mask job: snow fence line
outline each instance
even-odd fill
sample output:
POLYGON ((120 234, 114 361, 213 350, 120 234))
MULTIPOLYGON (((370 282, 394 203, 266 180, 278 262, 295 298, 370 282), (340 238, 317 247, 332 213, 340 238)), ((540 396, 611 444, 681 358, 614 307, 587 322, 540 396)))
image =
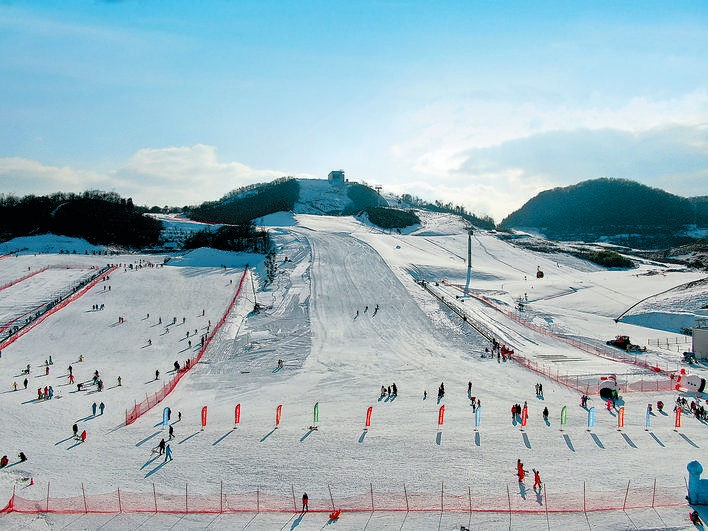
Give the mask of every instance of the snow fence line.
MULTIPOLYGON (((561 336, 544 327, 539 326, 515 314, 500 307, 487 298, 471 293, 466 294, 487 305, 527 328, 549 337, 552 337, 573 347, 591 354, 608 359, 641 367, 670 379, 666 380, 643 379, 630 382, 626 381, 619 385, 624 392, 644 392, 673 391, 677 388, 672 378, 679 369, 677 364, 674 370, 670 369, 668 363, 665 369, 641 359, 624 355, 588 344, 572 338, 561 336)), ((514 355, 509 358, 527 368, 545 376, 567 387, 587 395, 599 394, 599 385, 580 382, 580 376, 561 375, 558 369, 554 371, 547 367, 527 358, 515 350, 514 355)), ((478 331, 482 336, 491 341, 494 334, 481 323, 476 321, 470 317, 462 310, 434 291, 427 281, 420 281, 422 287, 478 331)), ((446 285, 458 287, 446 281, 441 282, 446 285)))
POLYGON ((213 338, 226 321, 241 293, 243 284, 248 273, 248 266, 246 266, 235 294, 222 317, 214 327, 212 333, 208 334, 196 357, 189 359, 188 367, 186 366, 182 367, 173 378, 160 389, 151 396, 147 396, 141 403, 136 403, 132 409, 126 411, 125 425, 130 425, 148 411, 159 403, 172 392, 183 376, 187 374, 201 359, 213 338))
MULTIPOLYGON (((309 496, 309 511, 323 513, 339 510, 345 512, 415 512, 504 513, 508 514, 541 513, 581 513, 664 507, 687 506, 685 486, 673 487, 659 487, 655 479, 652 486, 634 487, 629 480, 625 489, 600 491, 590 491, 584 481, 580 490, 559 489, 557 493, 545 482, 538 491, 527 489, 523 484, 499 485, 496 492, 473 492, 469 486, 463 493, 448 493, 443 482, 437 492, 410 492, 404 484, 399 491, 374 491, 372 483, 369 490, 358 494, 335 496, 330 485, 316 489, 315 496, 309 496)), ((48 482, 45 497, 34 500, 18 496, 15 488, 8 503, 0 512, 32 514, 45 513, 72 514, 161 513, 189 514, 262 513, 298 513, 302 510, 301 499, 291 484, 290 492, 275 494, 259 490, 236 494, 225 494, 222 481, 219 491, 211 494, 192 494, 187 483, 182 494, 157 493, 154 483, 150 492, 135 492, 120 490, 102 494, 86 494, 82 483, 81 495, 61 498, 51 496, 48 482)))
POLYGON ((73 291, 61 300, 55 304, 50 303, 49 307, 40 315, 26 324, 16 332, 9 335, 4 341, 0 341, 0 350, 5 348, 30 331, 46 319, 46 318, 62 309, 85 294, 100 281, 101 277, 110 274, 119 267, 116 265, 109 265, 102 268, 84 282, 83 286, 75 287, 73 291))

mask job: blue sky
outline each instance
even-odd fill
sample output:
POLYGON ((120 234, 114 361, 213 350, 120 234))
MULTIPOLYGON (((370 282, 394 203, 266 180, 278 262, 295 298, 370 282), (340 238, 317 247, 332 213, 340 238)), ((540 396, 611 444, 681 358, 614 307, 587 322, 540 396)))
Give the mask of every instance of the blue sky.
POLYGON ((124 1, 0 2, 0 193, 19 195, 97 189, 114 191, 143 205, 186 205, 217 199, 236 187, 285 175, 324 178, 331 169, 344 169, 350 179, 384 186, 384 190, 459 204, 476 213, 490 215, 498 221, 542 190, 600 177, 628 178, 684 196, 708 195, 708 3, 684 2, 348 1, 124 1))

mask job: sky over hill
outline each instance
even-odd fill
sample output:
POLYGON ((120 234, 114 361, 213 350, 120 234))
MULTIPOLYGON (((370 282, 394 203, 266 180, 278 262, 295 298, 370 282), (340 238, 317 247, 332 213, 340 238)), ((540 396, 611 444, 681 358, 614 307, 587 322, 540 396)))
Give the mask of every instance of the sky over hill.
POLYGON ((210 2, 206 7, 189 2, 1 2, 0 27, 6 37, 0 57, 0 120, 0 192, 20 194, 103 189, 132 197, 137 204, 181 206, 214 199, 239 186, 286 175, 324 178, 330 170, 344 168, 351 179, 384 185, 384 190, 452 202, 499 220, 542 190, 604 176, 634 179, 682 196, 707 195, 705 134, 708 112, 706 56, 708 9, 703 2, 632 2, 579 4, 564 2, 394 2, 210 2))

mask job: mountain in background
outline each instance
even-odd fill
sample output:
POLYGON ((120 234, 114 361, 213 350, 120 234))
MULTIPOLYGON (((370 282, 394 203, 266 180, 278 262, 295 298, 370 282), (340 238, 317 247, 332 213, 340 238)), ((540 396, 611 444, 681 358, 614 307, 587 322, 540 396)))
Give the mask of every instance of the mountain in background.
POLYGON ((688 199, 626 179, 603 178, 585 181, 575 185, 545 191, 528 201, 523 207, 506 217, 498 227, 502 229, 516 229, 539 233, 550 239, 559 240, 602 241, 638 248, 664 248, 688 243, 696 240, 687 235, 691 229, 708 226, 708 197, 699 197, 688 199))

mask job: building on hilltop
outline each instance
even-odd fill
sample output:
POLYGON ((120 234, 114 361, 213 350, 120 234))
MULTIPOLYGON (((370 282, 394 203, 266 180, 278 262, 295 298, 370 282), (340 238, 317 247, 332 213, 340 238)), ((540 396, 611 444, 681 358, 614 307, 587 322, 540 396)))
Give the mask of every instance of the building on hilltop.
POLYGON ((329 183, 333 186, 340 186, 344 184, 345 180, 345 174, 344 170, 332 170, 328 175, 328 179, 329 183))

